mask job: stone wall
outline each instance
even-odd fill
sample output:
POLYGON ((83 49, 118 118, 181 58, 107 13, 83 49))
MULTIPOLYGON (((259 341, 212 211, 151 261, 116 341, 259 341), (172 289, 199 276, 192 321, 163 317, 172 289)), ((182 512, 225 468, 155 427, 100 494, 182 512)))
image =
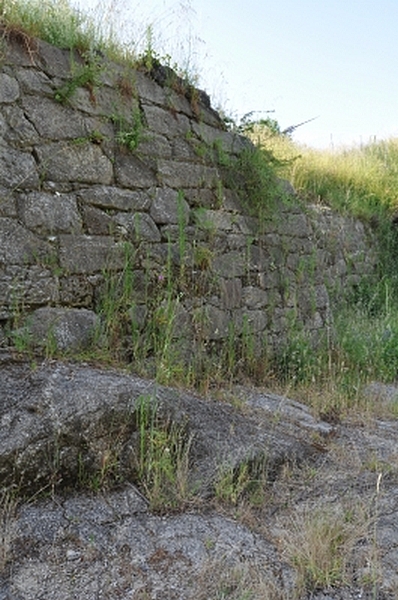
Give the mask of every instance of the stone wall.
MULTIPOLYGON (((346 290, 374 269, 376 258, 363 224, 314 208, 300 206, 289 186, 280 184, 280 196, 261 223, 244 208, 243 190, 230 187, 225 173, 251 143, 237 134, 227 131, 205 94, 186 85, 169 70, 158 66, 150 74, 107 62, 99 55, 88 64, 79 56, 44 43, 9 37, 4 45, 0 73, 0 328, 3 344, 9 343, 9 331, 21 325, 21 315, 31 314, 31 327, 56 319, 64 319, 63 326, 81 331, 93 325, 109 273, 121 280, 130 272, 131 318, 135 327, 144 328, 157 302, 167 302, 169 285, 173 284, 173 336, 193 347, 192 342, 218 344, 233 334, 236 339, 250 332, 257 344, 272 347, 285 339, 293 323, 303 325, 308 332, 319 335, 330 323, 330 289, 346 290)), ((67 335, 58 330, 57 344, 68 346, 67 335)))

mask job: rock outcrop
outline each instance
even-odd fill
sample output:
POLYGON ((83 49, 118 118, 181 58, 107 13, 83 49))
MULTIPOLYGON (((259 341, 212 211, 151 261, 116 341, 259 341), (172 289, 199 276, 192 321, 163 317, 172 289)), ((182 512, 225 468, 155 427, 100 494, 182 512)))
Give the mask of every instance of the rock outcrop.
MULTIPOLYGON (((3 353, 0 368, 0 474, 2 486, 0 496, 0 598, 19 600, 89 598, 206 599, 220 597, 241 598, 246 594, 255 599, 302 598, 341 600, 395 598, 398 584, 396 565, 398 538, 395 525, 398 512, 396 445, 398 441, 397 422, 378 419, 369 425, 344 423, 332 425, 314 419, 306 407, 288 398, 242 387, 229 391, 231 401, 200 397, 115 370, 105 370, 84 364, 51 361, 32 365, 3 353), (144 430, 137 420, 141 398, 155 402, 159 423, 174 423, 189 441, 188 482, 191 492, 180 505, 155 513, 135 466, 144 430), (313 544, 323 544, 317 536, 339 535, 341 550, 330 585, 318 583, 317 572, 303 571, 313 544), (243 474, 249 474, 250 483, 260 484, 261 502, 238 497, 243 474)), ((383 402, 396 402, 390 386, 383 402)))

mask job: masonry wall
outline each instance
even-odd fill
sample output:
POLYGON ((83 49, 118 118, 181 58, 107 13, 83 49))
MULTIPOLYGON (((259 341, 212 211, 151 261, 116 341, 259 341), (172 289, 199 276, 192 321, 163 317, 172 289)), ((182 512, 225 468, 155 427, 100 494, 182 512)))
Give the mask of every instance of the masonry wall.
POLYGON ((346 291, 374 269, 376 258, 371 237, 362 224, 314 207, 301 208, 291 189, 281 181, 280 196, 260 224, 245 207, 243 190, 230 187, 224 164, 230 164, 251 144, 244 138, 228 131, 203 92, 191 89, 169 71, 160 67, 148 74, 96 58, 96 67, 89 66, 78 56, 41 42, 13 39, 6 40, 0 63, 0 335, 3 346, 10 342, 9 332, 20 324, 20 315, 61 315, 73 308, 72 326, 82 329, 85 317, 93 324, 109 273, 126 275, 126 264, 132 273, 130 317, 136 328, 144 328, 157 303, 166 299, 165 287, 173 283, 173 335, 192 349, 197 341, 213 345, 232 336, 253 335, 258 347, 275 346, 287 339, 292 323, 301 325, 316 338, 330 325, 330 292, 346 291))

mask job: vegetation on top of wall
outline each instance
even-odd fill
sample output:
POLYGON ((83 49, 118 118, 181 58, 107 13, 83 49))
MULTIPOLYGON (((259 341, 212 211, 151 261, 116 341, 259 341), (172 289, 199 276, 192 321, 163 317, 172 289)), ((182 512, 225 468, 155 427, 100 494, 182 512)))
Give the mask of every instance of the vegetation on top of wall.
POLYGON ((398 196, 396 192, 398 185, 398 139, 392 138, 381 142, 373 141, 360 146, 344 147, 337 149, 315 149, 294 143, 291 137, 269 126, 268 122, 258 122, 246 127, 245 132, 258 146, 273 152, 278 159, 284 163, 284 175, 301 195, 309 201, 324 204, 341 213, 371 221, 379 221, 398 209, 398 196))
POLYGON ((63 49, 77 50, 88 62, 95 61, 96 57, 103 55, 120 63, 129 64, 142 69, 152 75, 162 66, 166 75, 163 79, 163 84, 172 87, 181 93, 193 97, 193 103, 196 99, 194 91, 198 76, 186 67, 181 67, 167 54, 161 54, 156 48, 151 24, 147 26, 145 47, 140 51, 137 44, 133 42, 125 43, 118 36, 112 23, 106 23, 106 18, 97 18, 72 6, 69 0, 0 0, 0 24, 5 30, 5 35, 15 35, 30 49, 35 37, 63 49))
POLYGON ((67 0, 0 0, 0 22, 6 29, 7 33, 18 33, 22 36, 41 39, 61 48, 70 49, 74 48, 83 52, 93 49, 103 50, 110 44, 110 40, 105 40, 92 22, 80 12, 72 8, 67 0))

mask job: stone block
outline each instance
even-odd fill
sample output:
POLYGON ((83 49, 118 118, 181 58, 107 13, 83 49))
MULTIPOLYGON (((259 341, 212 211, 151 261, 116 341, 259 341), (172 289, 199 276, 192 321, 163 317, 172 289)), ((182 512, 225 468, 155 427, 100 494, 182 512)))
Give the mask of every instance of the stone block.
POLYGON ((242 283, 241 279, 237 278, 231 279, 222 279, 220 282, 220 295, 221 301, 223 308, 228 309, 232 309, 241 307, 242 303, 242 283))
POLYGON ((27 189, 39 189, 40 182, 36 162, 30 153, 19 151, 7 146, 0 145, 0 185, 12 190, 27 189))
POLYGON ((59 278, 59 300, 62 305, 72 307, 84 307, 91 308, 93 304, 95 288, 95 283, 92 279, 87 277, 83 274, 78 275, 64 276, 59 278))
POLYGON ((52 140, 57 141, 78 138, 84 139, 90 133, 83 115, 69 107, 46 97, 42 97, 38 103, 37 96, 25 96, 23 100, 23 105, 24 111, 29 120, 34 126, 43 140, 52 140))
POLYGON ((9 190, 0 187, 0 217, 10 217, 17 218, 17 211, 15 195, 9 190))
POLYGON ((65 270, 66 274, 75 274, 82 273, 91 274, 101 272, 105 269, 122 269, 124 264, 124 248, 122 243, 117 243, 111 237, 107 236, 69 235, 59 235, 59 241, 60 247, 59 251, 60 263, 61 268, 65 270))
MULTIPOLYGON (((247 333, 256 335, 264 331, 267 327, 269 323, 269 319, 267 314, 265 310, 248 310, 244 312, 243 318, 247 325, 246 324, 247 333)), ((242 329, 244 329, 246 325, 242 325, 242 329)))
POLYGON ((40 163, 40 167, 46 178, 54 182, 71 182, 93 184, 103 184, 108 185, 112 182, 113 176, 113 167, 111 162, 103 153, 101 149, 98 145, 88 142, 76 144, 65 142, 54 142, 40 146, 36 149, 38 158, 40 163))
POLYGON ((154 81, 139 71, 135 71, 133 76, 135 84, 139 97, 154 104, 161 106, 167 106, 167 99, 166 90, 159 85, 154 81))
POLYGON ((23 93, 34 94, 38 94, 44 96, 53 96, 54 92, 50 78, 46 76, 43 72, 33 69, 20 68, 15 71, 18 82, 23 93))
POLYGON ((232 251, 215 258, 213 262, 213 271, 218 275, 222 277, 228 278, 241 277, 245 275, 247 271, 247 262, 244 254, 236 251, 232 251))
POLYGON ((263 308, 267 306, 269 302, 269 294, 262 289, 253 286, 249 286, 242 289, 242 300, 244 305, 249 309, 259 309, 263 308))
POLYGON ((34 192, 28 195, 21 195, 18 200, 18 213, 21 220, 30 230, 41 235, 45 235, 52 236, 59 233, 78 233, 82 228, 82 221, 79 213, 75 196, 63 194, 53 194, 34 192))
POLYGON ((175 147, 171 143, 165 136, 155 133, 151 131, 151 132, 143 135, 142 139, 139 140, 137 148, 137 153, 141 155, 153 157, 154 156, 168 159, 172 157, 174 153, 173 148, 175 147))
POLYGON ((76 194, 78 198, 95 206, 106 209, 112 209, 122 211, 148 211, 151 204, 150 194, 146 191, 135 191, 109 186, 94 186, 87 188, 78 190, 76 194))
POLYGON ((15 78, 5 73, 0 73, 0 104, 11 103, 15 102, 19 98, 20 94, 19 84, 15 78))
POLYGON ((189 221, 189 214, 190 210, 188 204, 181 194, 172 189, 166 188, 157 188, 150 209, 150 215, 156 224, 177 224, 186 225, 189 221))
POLYGON ((84 204, 81 209, 81 213, 82 215, 84 232, 90 235, 108 235, 114 233, 116 228, 112 217, 102 210, 98 208, 84 204))
POLYGON ((121 186, 127 188, 136 189, 149 188, 153 187, 158 183, 154 171, 145 162, 126 150, 117 154, 115 164, 115 172, 116 182, 121 186))
MULTIPOLYGON (((36 55, 40 62, 40 66, 46 75, 57 77, 67 78, 71 76, 71 65, 81 64, 82 60, 78 53, 68 50, 64 50, 48 43, 42 40, 38 40, 36 55)), ((32 56, 30 59, 30 66, 32 63, 32 56)))
POLYGON ((159 180, 166 186, 177 189, 188 188, 215 188, 219 177, 217 169, 213 167, 208 167, 204 165, 177 161, 162 159, 158 161, 158 172, 159 180))
POLYGON ((161 236, 159 230, 151 216, 145 213, 140 213, 118 213, 113 218, 114 223, 118 225, 123 236, 128 238, 132 242, 148 241, 153 243, 160 242, 161 236))
POLYGON ((31 306, 38 306, 46 304, 53 303, 58 301, 58 284, 57 279, 48 268, 39 266, 11 265, 0 267, 0 319, 5 319, 17 314, 24 308, 31 306))
POLYGON ((215 340, 219 340, 227 338, 229 333, 232 322, 228 311, 223 310, 210 304, 204 306, 193 310, 193 325, 196 332, 196 335, 202 339, 215 340))
POLYGON ((168 138, 179 137, 185 137, 191 129, 189 119, 184 115, 178 114, 157 106, 143 104, 142 108, 145 116, 146 122, 150 130, 156 133, 164 135, 168 138))
POLYGON ((6 265, 21 264, 19 265, 35 264, 51 255, 53 251, 50 244, 43 241, 13 219, 5 217, 0 219, 0 264, 6 265))
POLYGON ((52 348, 63 351, 74 351, 81 350, 89 346, 93 339, 96 329, 99 325, 99 319, 95 313, 86 309, 62 308, 43 307, 36 310, 27 317, 24 328, 26 329, 34 345, 39 346, 52 348))
POLYGON ((14 105, 5 106, 2 112, 6 119, 7 126, 7 130, 4 134, 4 139, 9 143, 21 148, 39 143, 39 137, 38 133, 31 123, 29 122, 21 108, 14 105))

